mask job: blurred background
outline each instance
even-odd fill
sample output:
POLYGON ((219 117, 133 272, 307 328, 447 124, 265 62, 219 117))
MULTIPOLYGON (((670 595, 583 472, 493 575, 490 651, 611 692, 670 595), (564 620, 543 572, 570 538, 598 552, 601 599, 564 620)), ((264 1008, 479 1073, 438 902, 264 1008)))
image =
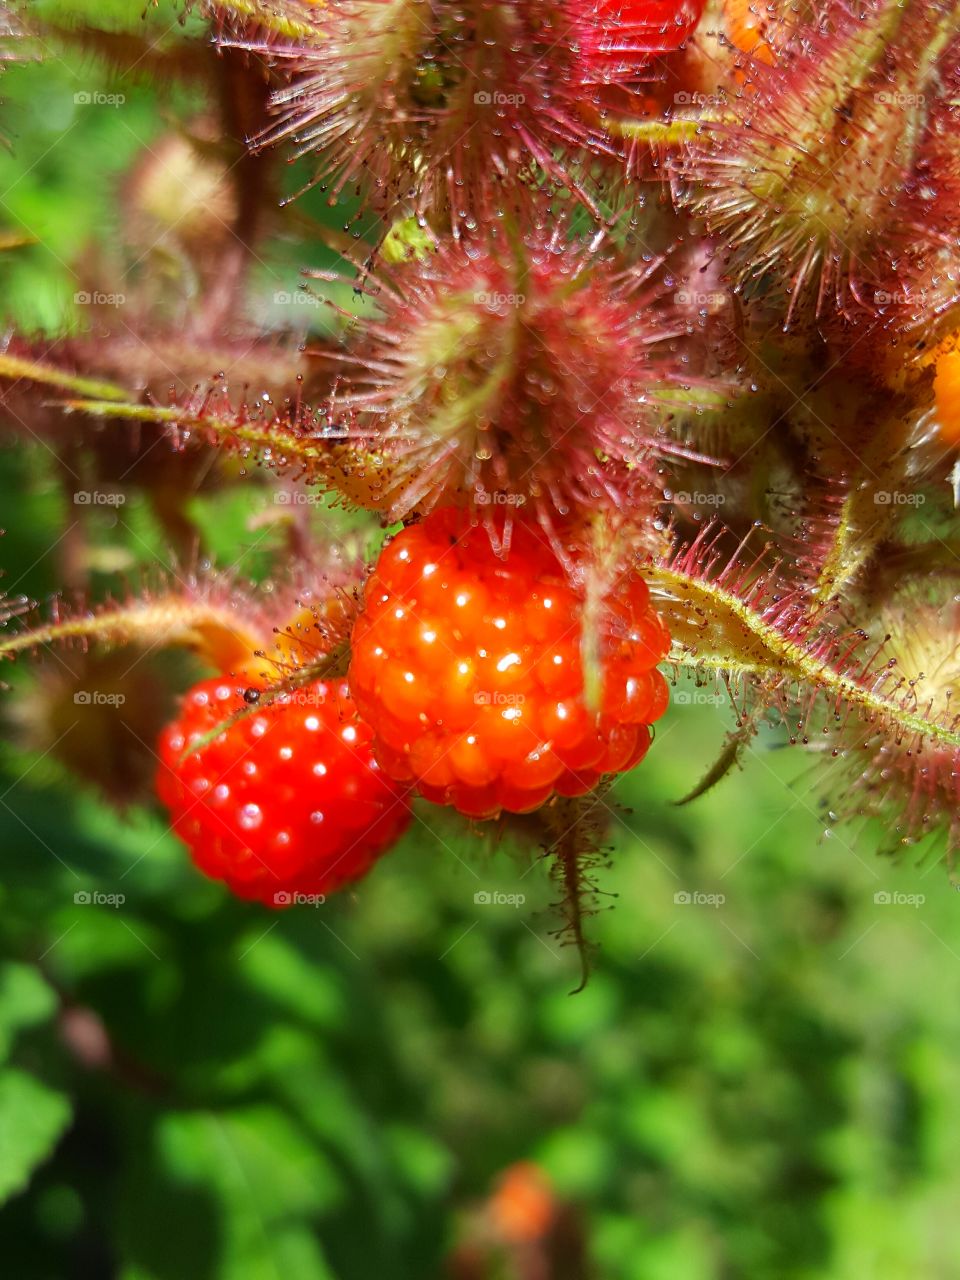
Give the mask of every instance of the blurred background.
MULTIPOLYGON (((198 875, 152 805, 106 803, 103 781, 120 801, 140 793, 142 767, 70 692, 96 673, 101 690, 117 675, 109 660, 51 650, 38 664, 6 667, 0 781, 0 1230, 5 1274, 20 1280, 580 1280, 953 1279, 960 1274, 960 1236, 951 1230, 959 1194, 960 901, 941 864, 918 849, 896 864, 877 856, 878 829, 831 828, 815 759, 761 736, 737 773, 690 807, 677 807, 719 753, 732 712, 708 691, 680 685, 647 761, 608 796, 611 852, 590 930, 592 976, 582 992, 577 951, 563 944, 549 864, 519 838, 480 836, 425 805, 406 840, 350 895, 277 915, 237 902, 198 875)), ((176 10, 120 0, 37 1, 30 10, 66 27, 88 17, 144 43, 151 72, 111 72, 79 42, 51 40, 43 59, 10 66, 0 82, 0 128, 10 147, 0 157, 0 298, 7 326, 42 334, 90 332, 89 292, 114 295, 113 333, 124 326, 123 278, 135 283, 144 262, 114 263, 135 212, 156 219, 198 176, 185 170, 177 132, 205 110, 204 89, 156 74, 184 34, 176 10)), ((78 518, 47 423, 0 421, 0 555, 8 593, 41 601, 81 577, 96 596, 176 564, 162 510, 117 462, 119 503, 84 511, 82 549, 72 531, 78 518)), ((220 477, 191 473, 189 511, 212 561, 259 580, 279 537, 269 478, 236 487, 229 463, 220 477)), ((320 243, 287 229, 270 240, 252 275, 250 308, 260 323, 314 332, 333 322, 296 299, 299 266, 330 257, 320 243)), ((199 674, 185 662, 146 657, 136 713, 162 721, 171 693, 199 674)), ((363 526, 319 505, 309 519, 335 536, 363 526)), ((316 193, 303 201, 303 216, 340 225, 316 193)), ((105 457, 125 458, 119 426, 96 444, 105 457)), ((182 271, 175 240, 151 271, 182 271)), ((161 448, 154 465, 177 467, 161 448)))

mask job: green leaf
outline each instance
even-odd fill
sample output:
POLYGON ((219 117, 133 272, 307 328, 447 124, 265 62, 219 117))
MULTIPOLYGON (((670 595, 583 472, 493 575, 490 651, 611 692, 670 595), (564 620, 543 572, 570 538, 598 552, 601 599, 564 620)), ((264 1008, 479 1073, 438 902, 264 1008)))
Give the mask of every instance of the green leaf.
POLYGON ((439 1196, 451 1183, 455 1164, 453 1154, 430 1136, 407 1124, 393 1124, 386 1132, 385 1137, 396 1166, 405 1185, 415 1188, 418 1194, 429 1197, 439 1196))
POLYGON ((36 969, 28 965, 10 962, 0 965, 0 1061, 5 1060, 19 1030, 43 1023, 52 1016, 57 1003, 55 994, 36 969))
POLYGON ((50 1154, 70 1122, 71 1108, 66 1096, 51 1089, 30 1075, 15 1069, 6 1069, 0 1075, 0 1204, 26 1187, 33 1172, 50 1154))
POLYGON ((334 1280, 317 1240, 315 1220, 339 1194, 338 1178, 311 1141, 277 1107, 259 1105, 229 1112, 198 1111, 164 1115, 157 1124, 152 1151, 138 1151, 134 1162, 143 1162, 129 1181, 126 1228, 127 1276, 155 1280, 259 1280, 334 1280), (169 1231, 172 1220, 182 1229, 169 1231))

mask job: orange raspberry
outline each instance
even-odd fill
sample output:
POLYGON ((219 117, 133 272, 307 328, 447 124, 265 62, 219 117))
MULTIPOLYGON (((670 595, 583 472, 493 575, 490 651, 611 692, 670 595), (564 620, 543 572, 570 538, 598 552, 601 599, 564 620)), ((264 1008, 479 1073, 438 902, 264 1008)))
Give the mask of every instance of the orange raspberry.
POLYGON ((724 11, 727 33, 732 44, 738 49, 769 65, 775 62, 774 54, 764 38, 764 29, 768 15, 766 0, 725 0, 724 11))
POLYGON ((960 445, 960 342, 955 338, 945 343, 936 358, 934 390, 940 437, 947 444, 955 446, 960 445))
POLYGON ((398 782, 414 782, 423 796, 477 818, 533 811, 555 794, 576 797, 593 789, 603 775, 627 771, 643 758, 651 742, 650 725, 665 712, 668 702, 667 683, 655 666, 665 658, 670 642, 666 627, 651 608, 646 584, 634 573, 621 580, 608 595, 600 644, 602 676, 599 710, 587 706, 581 653, 583 601, 535 526, 518 521, 506 560, 493 552, 486 530, 470 524, 467 514, 444 508, 400 533, 384 550, 367 587, 366 602, 354 629, 349 683, 361 715, 374 729, 374 751, 385 773, 398 782))

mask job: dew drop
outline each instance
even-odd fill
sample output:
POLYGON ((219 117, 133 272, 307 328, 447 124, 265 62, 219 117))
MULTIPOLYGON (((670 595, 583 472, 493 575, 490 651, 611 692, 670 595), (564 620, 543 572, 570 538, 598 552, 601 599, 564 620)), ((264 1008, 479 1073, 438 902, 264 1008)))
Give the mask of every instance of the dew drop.
POLYGON ((241 828, 248 831, 257 829, 262 823, 263 817, 261 807, 254 803, 247 803, 241 807, 238 817, 238 821, 241 828))

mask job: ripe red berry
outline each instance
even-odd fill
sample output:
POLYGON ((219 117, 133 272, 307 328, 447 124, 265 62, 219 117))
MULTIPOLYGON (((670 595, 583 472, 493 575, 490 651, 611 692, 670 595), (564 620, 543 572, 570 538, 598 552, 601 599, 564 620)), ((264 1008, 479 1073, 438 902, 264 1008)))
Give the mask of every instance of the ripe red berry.
POLYGON ((159 745, 158 794, 171 813, 173 829, 188 846, 194 863, 208 876, 224 881, 237 896, 275 906, 288 905, 295 894, 327 894, 362 876, 402 833, 411 815, 400 790, 382 775, 370 749, 371 730, 359 719, 345 683, 317 682, 285 695, 227 727, 218 737, 183 759, 183 751, 240 708, 256 702, 256 690, 223 675, 199 683, 185 697, 180 716, 164 730, 159 745))
POLYGON ((386 547, 368 584, 365 605, 353 632, 350 684, 359 709, 375 730, 374 750, 385 772, 399 782, 414 781, 424 796, 478 818, 537 809, 555 793, 573 797, 593 789, 604 774, 626 771, 641 760, 651 741, 649 726, 663 714, 669 701, 666 682, 656 668, 670 647, 667 629, 650 607, 646 583, 631 573, 608 594, 599 650, 602 684, 599 710, 592 711, 585 696, 581 654, 583 598, 568 582, 554 553, 530 522, 517 523, 508 559, 495 555, 485 529, 470 525, 467 515, 448 507, 405 529, 386 547))
POLYGON ((592 78, 614 81, 632 78, 648 64, 652 58, 677 51, 693 30, 702 16, 706 0, 571 0, 579 35, 582 59, 592 78))

